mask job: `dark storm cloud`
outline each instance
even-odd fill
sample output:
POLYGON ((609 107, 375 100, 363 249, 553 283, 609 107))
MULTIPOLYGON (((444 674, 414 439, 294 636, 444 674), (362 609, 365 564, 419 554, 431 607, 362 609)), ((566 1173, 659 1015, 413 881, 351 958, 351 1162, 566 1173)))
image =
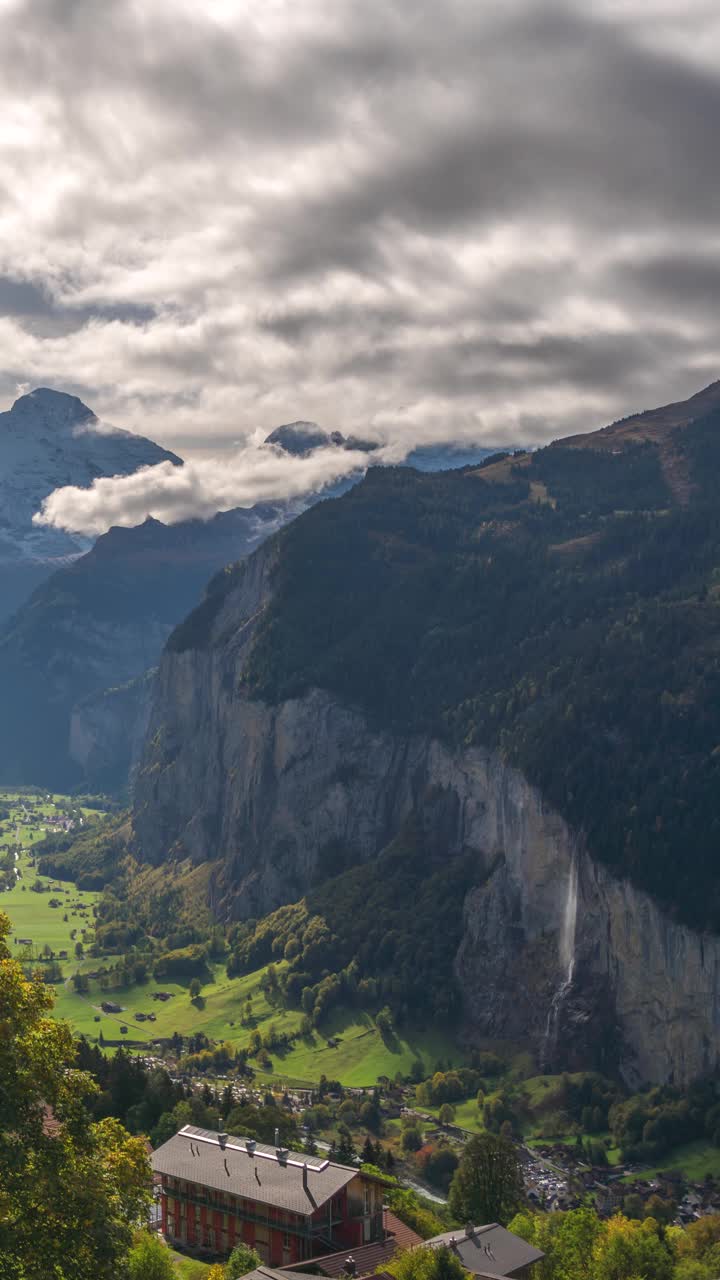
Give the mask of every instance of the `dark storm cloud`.
POLYGON ((694 252, 690 247, 684 252, 675 252, 671 247, 665 253, 655 254, 643 260, 634 259, 618 265, 614 274, 617 288, 629 295, 647 299, 654 298, 668 308, 681 308, 690 311, 710 309, 716 313, 720 294, 720 244, 715 252, 694 252))
POLYGON ((85 395, 106 418, 153 433, 182 452, 215 450, 299 416, 389 440, 399 447, 460 436, 535 441, 598 425, 640 407, 682 397, 716 376, 720 331, 714 303, 720 271, 716 137, 720 108, 720 24, 707 0, 568 0, 565 4, 536 0, 366 0, 244 0, 157 0, 147 7, 120 0, 0 0, 0 321, 7 368, 19 382, 84 383, 85 395))
POLYGON ((15 316, 33 316, 49 314, 53 309, 52 301, 46 297, 42 290, 30 282, 17 279, 10 276, 1 276, 0 281, 0 315, 15 316))
MULTIPOLYGON (((720 80, 665 54, 628 47, 613 28, 568 12, 561 21, 557 11, 544 23, 534 16, 528 25, 494 32, 481 50, 457 50, 468 81, 463 115, 442 116, 427 129, 415 130, 410 120, 394 138, 391 154, 369 155, 363 170, 328 178, 326 189, 313 195, 296 213, 294 235, 283 247, 272 241, 269 268, 278 279, 339 267, 389 270, 397 226, 435 236, 478 233, 496 220, 532 216, 542 235, 542 220, 565 218, 584 232, 646 231, 678 221, 679 229, 715 224, 720 203, 720 172, 715 161, 720 110, 720 80), (472 66, 480 73, 473 83, 472 66)), ((283 227, 286 210, 279 209, 283 227)))

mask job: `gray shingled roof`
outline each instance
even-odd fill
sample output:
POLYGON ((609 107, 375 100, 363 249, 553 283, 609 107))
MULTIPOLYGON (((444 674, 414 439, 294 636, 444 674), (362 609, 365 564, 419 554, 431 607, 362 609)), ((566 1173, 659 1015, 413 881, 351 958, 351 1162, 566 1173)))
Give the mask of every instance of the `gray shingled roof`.
POLYGON ((473 1227, 471 1236, 461 1229, 436 1236, 425 1242, 431 1246, 449 1245, 467 1270, 477 1275, 497 1277, 508 1277, 521 1268, 539 1261, 544 1257, 544 1253, 496 1223, 473 1227))
POLYGON ((228 1134, 222 1146, 217 1132, 188 1125, 152 1154, 151 1162, 153 1171, 300 1214, 310 1216, 351 1181, 357 1171, 320 1158, 282 1150, 228 1134), (307 1188, 303 1184, 303 1168, 307 1165, 307 1188))

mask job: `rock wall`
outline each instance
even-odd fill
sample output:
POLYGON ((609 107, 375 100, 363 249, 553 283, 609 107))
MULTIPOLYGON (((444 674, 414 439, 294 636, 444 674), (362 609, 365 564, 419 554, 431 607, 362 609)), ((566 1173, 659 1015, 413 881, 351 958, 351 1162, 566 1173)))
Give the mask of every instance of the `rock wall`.
POLYGON ((433 821, 438 796, 445 796, 443 826, 449 854, 465 848, 477 854, 477 884, 458 905, 465 925, 456 963, 469 1036, 509 1038, 529 1043, 547 1063, 577 1065, 600 1047, 616 1059, 629 1079, 684 1082, 720 1063, 720 940, 677 925, 647 896, 592 862, 576 835, 519 773, 507 767, 497 754, 476 749, 456 752, 427 737, 400 737, 368 725, 362 715, 319 690, 272 707, 243 694, 243 663, 271 587, 272 548, 247 562, 237 584, 208 619, 199 618, 192 647, 168 648, 160 667, 146 745, 135 788, 135 829, 144 856, 158 862, 167 857, 221 858, 223 870, 213 889, 213 901, 227 916, 258 916, 303 894, 322 865, 326 872, 334 857, 362 861, 382 850, 412 810, 433 821))
POLYGON ((152 690, 156 669, 152 669, 132 681, 87 697, 73 708, 70 717, 68 753, 71 759, 82 770, 83 786, 90 790, 122 790, 129 784, 131 789, 144 745, 150 711, 152 690))

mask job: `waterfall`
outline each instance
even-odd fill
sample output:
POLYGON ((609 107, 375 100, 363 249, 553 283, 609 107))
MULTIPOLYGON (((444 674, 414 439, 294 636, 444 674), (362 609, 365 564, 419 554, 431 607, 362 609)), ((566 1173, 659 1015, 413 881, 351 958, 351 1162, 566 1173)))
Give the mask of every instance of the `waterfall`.
POLYGON ((570 867, 560 940, 560 961, 565 974, 565 981, 569 984, 572 980, 575 961, 575 943, 577 912, 578 882, 578 870, 577 857, 573 855, 570 867))
POLYGON ((553 995, 548 1013, 540 1054, 540 1063, 543 1070, 551 1066, 556 1046, 560 1015, 564 1003, 572 987, 575 963, 575 946, 577 915, 578 871, 577 855, 573 855, 570 866, 562 921, 559 938, 559 956, 562 978, 553 995))

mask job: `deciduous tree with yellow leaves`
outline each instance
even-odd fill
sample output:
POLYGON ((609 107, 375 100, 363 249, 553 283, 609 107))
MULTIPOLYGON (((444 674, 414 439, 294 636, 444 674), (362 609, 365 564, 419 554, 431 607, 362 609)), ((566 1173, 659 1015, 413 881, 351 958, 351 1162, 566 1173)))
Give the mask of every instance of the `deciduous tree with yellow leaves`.
POLYGON ((8 917, 0 911, 0 1254, 3 1280, 114 1280, 121 1273, 132 1242, 133 1228, 145 1218, 150 1200, 150 1174, 143 1140, 131 1137, 115 1118, 92 1123, 84 1102, 97 1088, 90 1076, 75 1069, 75 1050, 70 1027, 50 1017, 54 996, 39 976, 27 978, 6 944, 11 927, 8 917))

